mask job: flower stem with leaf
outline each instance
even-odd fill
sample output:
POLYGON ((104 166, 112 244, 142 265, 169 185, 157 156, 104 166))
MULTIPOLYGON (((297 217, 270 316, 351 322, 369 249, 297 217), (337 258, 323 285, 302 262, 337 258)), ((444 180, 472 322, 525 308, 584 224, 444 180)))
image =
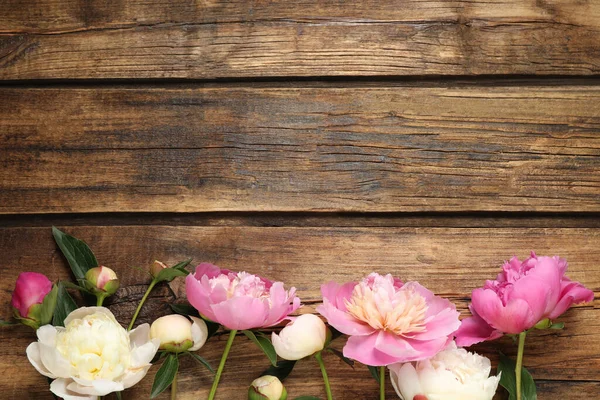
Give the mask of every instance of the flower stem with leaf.
POLYGON ((229 352, 231 348, 237 332, 237 330, 231 330, 218 368, 209 394, 208 400, 214 400, 221 375, 223 371, 229 352))
POLYGON ((333 400, 330 384, 326 370, 324 362, 323 363, 322 352, 320 351, 316 353, 315 353, 314 357, 316 358, 319 364, 322 374, 325 386, 327 396, 327 400, 333 400))
POLYGON ((516 384, 516 396, 517 400, 522 400, 522 373, 523 357, 525 340, 527 332, 528 331, 524 331, 519 334, 518 345, 518 350, 515 370, 516 384))
POLYGON ((135 312, 128 327, 128 331, 132 329, 141 309, 147 298, 154 287, 159 281, 155 278, 154 278, 148 287, 145 293, 137 307, 135 312))

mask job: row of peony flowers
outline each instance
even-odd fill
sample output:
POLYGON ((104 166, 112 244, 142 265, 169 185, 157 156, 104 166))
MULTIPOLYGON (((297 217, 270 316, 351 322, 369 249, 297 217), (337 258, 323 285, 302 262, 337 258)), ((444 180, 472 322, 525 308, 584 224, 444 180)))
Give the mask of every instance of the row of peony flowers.
MULTIPOLYGON (((67 285, 96 297, 96 307, 84 307, 72 310, 62 321, 55 317, 64 311, 66 302, 57 300, 60 289, 42 274, 27 272, 20 274, 11 300, 16 319, 37 330, 38 341, 30 344, 26 351, 31 364, 43 375, 53 380, 49 390, 65 399, 93 399, 131 387, 144 377, 153 363, 163 358, 163 363, 156 376, 150 397, 154 397, 171 385, 172 398, 176 397, 178 357, 187 353, 210 369, 209 364, 194 352, 201 348, 219 325, 231 331, 208 398, 214 399, 225 363, 236 333, 241 331, 261 347, 275 365, 277 355, 284 360, 294 361, 314 356, 321 368, 328 400, 333 399, 322 353, 339 334, 348 336, 340 356, 350 363, 354 360, 369 366, 380 383, 380 399, 384 398, 386 367, 389 371, 392 384, 400 398, 405 400, 470 399, 492 400, 502 375, 491 376, 490 360, 461 348, 506 335, 518 335, 519 346, 514 370, 503 370, 501 374, 513 374, 513 387, 505 385, 514 399, 521 400, 536 391, 522 382, 522 359, 525 336, 530 329, 561 328, 552 322, 573 304, 593 301, 593 292, 566 277, 567 262, 559 257, 537 257, 534 253, 522 263, 516 257, 505 263, 497 277, 472 293, 471 316, 461 322, 455 305, 415 282, 403 282, 391 275, 370 274, 360 281, 341 284, 330 282, 321 287, 323 302, 316 310, 326 319, 330 328, 316 315, 291 316, 301 305, 294 288, 286 290, 282 282, 276 282, 245 272, 235 272, 205 263, 198 265, 193 274, 187 273, 184 262, 170 268, 157 261, 150 268, 152 280, 127 329, 122 328, 110 311, 102 306, 103 300, 118 289, 119 281, 115 272, 103 266, 88 268, 78 284, 67 285), (199 316, 168 315, 133 329, 136 317, 149 293, 158 282, 171 280, 178 276, 186 276, 186 295, 199 316), (285 320, 291 321, 278 333, 272 333, 270 340, 254 330, 278 325, 285 320)), ((265 375, 254 381, 248 391, 248 399, 285 400, 288 394, 276 376, 265 375)))

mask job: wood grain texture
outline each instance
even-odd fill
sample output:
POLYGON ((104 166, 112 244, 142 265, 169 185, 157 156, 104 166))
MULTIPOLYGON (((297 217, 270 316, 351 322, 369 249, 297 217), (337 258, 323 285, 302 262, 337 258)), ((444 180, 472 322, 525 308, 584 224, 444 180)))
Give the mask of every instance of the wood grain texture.
POLYGON ((296 87, 232 87, 14 89, 0 89, 0 213, 125 212, 284 211, 552 211, 600 211, 600 89, 596 86, 427 86, 296 87))
POLYGON ((0 18, 0 79, 202 78, 318 76, 479 75, 483 74, 592 75, 600 72, 600 7, 597 2, 572 0, 442 1, 392 1, 383 3, 375 0, 356 2, 334 1, 329 2, 289 1, 250 2, 240 1, 179 1, 160 3, 139 0, 124 2, 70 0, 37 2, 36 7, 24 7, 19 0, 6 0, 0 18))
MULTIPOLYGON (((600 260, 600 230, 593 228, 524 228, 516 230, 509 228, 280 228, 258 227, 171 227, 166 226, 92 226, 60 227, 68 232, 87 241, 94 250, 99 262, 115 269, 121 278, 123 287, 107 304, 123 324, 129 320, 147 282, 146 274, 130 266, 145 266, 157 258, 171 264, 191 256, 196 262, 208 261, 236 270, 245 269, 296 286, 305 306, 301 312, 312 312, 320 300, 319 285, 328 279, 342 282, 357 279, 371 271, 390 272, 405 280, 418 280, 433 291, 454 301, 464 316, 470 291, 496 274, 503 260, 514 254, 525 257, 532 248, 540 254, 558 254, 569 259, 569 276, 600 294, 600 277, 596 271, 600 260)), ((564 331, 538 332, 529 335, 525 363, 535 377, 540 380, 540 399, 571 398, 568 390, 579 390, 583 393, 597 393, 600 367, 600 304, 597 298, 592 304, 573 308, 559 319, 567 324, 564 331)), ((46 273, 52 279, 68 279, 68 267, 53 242, 49 228, 0 228, 0 248, 4 249, 0 286, 0 302, 8 304, 14 280, 20 271, 32 270, 46 273)), ((45 381, 28 365, 23 348, 34 338, 27 328, 0 329, 0 340, 7 344, 0 349, 0 373, 16 367, 24 376, 18 385, 4 382, 12 398, 42 395, 45 391, 45 381)), ((245 387, 268 363, 254 347, 242 338, 238 338, 223 380, 222 398, 243 399, 245 387)), ((353 370, 329 355, 328 360, 337 399, 367 399, 375 397, 376 385, 361 366, 353 370)), ((148 322, 165 312, 166 303, 183 298, 183 280, 176 280, 168 286, 160 287, 148 306, 144 308, 139 323, 148 322)), ((198 366, 186 362, 181 385, 182 399, 205 398, 211 377, 198 366)), ((289 379, 288 387, 295 395, 308 394, 323 396, 317 367, 307 362, 289 379)), ((512 356, 516 350, 509 338, 478 346, 477 350, 496 360, 498 348, 512 356)), ((201 352, 215 365, 224 345, 225 337, 212 339, 201 352)), ((151 380, 147 379, 134 390, 134 398, 142 398, 149 390, 151 380)))

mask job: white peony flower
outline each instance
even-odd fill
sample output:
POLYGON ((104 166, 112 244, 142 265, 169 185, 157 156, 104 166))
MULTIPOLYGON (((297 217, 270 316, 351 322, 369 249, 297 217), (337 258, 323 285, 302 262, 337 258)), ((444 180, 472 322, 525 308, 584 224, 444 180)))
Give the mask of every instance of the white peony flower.
POLYGON ((248 400, 287 400, 287 392, 281 381, 277 377, 269 375, 264 375, 254 380, 251 385, 248 391, 248 400))
POLYGON ((389 366, 392 383, 398 395, 404 400, 420 399, 425 400, 491 400, 495 394, 501 375, 490 377, 491 365, 489 359, 475 353, 471 353, 462 348, 458 348, 453 341, 447 348, 432 358, 413 363, 395 364, 389 366))
POLYGON ((120 325, 110 311, 103 307, 82 307, 70 313, 64 322, 66 327, 42 326, 37 331, 38 341, 30 344, 26 351, 29 361, 42 375, 55 379, 50 386, 50 390, 56 395, 66 400, 96 400, 98 396, 103 396, 112 392, 121 391, 136 384, 144 377, 151 366, 150 362, 158 350, 160 341, 156 339, 151 340, 149 334, 149 324, 144 324, 129 332, 120 325))
POLYGON ((319 351, 323 350, 327 337, 327 329, 323 321, 317 316, 313 314, 304 314, 295 319, 283 328, 278 335, 274 333, 272 335, 272 343, 278 355, 282 358, 288 360, 297 360, 311 355, 319 351))
POLYGON ((201 348, 206 342, 208 335, 208 329, 206 323, 202 319, 190 316, 191 320, 181 315, 173 314, 158 318, 151 324, 150 333, 151 338, 157 338, 160 342, 160 349, 175 353, 186 351, 195 351, 201 348))

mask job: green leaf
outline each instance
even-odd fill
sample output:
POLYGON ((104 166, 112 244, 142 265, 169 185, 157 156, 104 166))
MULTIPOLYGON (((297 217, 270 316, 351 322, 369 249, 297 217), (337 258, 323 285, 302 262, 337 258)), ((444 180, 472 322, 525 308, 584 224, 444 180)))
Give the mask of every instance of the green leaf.
MULTIPOLYGON (((192 259, 192 258, 190 258, 186 260, 178 263, 171 268, 175 269, 183 270, 191 263, 192 259)), ((189 275, 189 272, 188 273, 189 275)))
POLYGON ((320 398, 313 396, 301 396, 294 399, 295 400, 321 400, 320 398))
POLYGON ((352 367, 354 367, 354 361, 344 356, 342 352, 336 349, 332 348, 329 348, 326 350, 332 353, 338 357, 347 364, 352 367))
POLYGON ((182 271, 178 269, 172 268, 166 268, 161 270, 156 279, 159 282, 165 281, 166 282, 170 282, 175 278, 181 276, 185 276, 189 275, 189 271, 182 271))
POLYGON ((326 327, 330 330, 331 334, 331 338, 330 342, 343 335, 343 334, 334 328, 330 326, 326 327))
POLYGON ((58 285, 56 307, 54 311, 53 321, 52 325, 57 326, 64 326, 64 321, 67 316, 78 307, 70 295, 66 290, 63 282, 59 282, 58 285))
POLYGON ((122 400, 122 395, 120 391, 116 392, 115 393, 115 394, 117 398, 117 400, 122 400))
POLYGON ((18 323, 11 322, 7 321, 4 321, 0 320, 0 326, 9 326, 18 325, 18 323))
MULTIPOLYGON (((68 281, 63 281, 62 284, 67 288, 78 290, 84 293, 94 295, 94 293, 86 288, 82 286, 78 285, 68 281)), ((80 280, 84 282, 86 281, 84 280, 80 280)))
POLYGON ((275 366, 272 365, 267 369, 260 374, 260 376, 269 375, 275 376, 282 381, 292 372, 295 365, 297 361, 293 360, 279 360, 275 366))
POLYGON ((151 398, 155 398, 157 396, 170 386, 174 379, 178 371, 179 364, 177 356, 174 354, 169 354, 156 374, 154 380, 151 392, 151 398))
POLYGON ((190 316, 201 317, 199 313, 191 304, 187 303, 180 303, 176 304, 169 304, 169 305, 174 312, 181 315, 190 316))
POLYGON ((191 352, 187 352, 190 356, 201 364, 205 366, 208 370, 214 374, 214 371, 210 364, 203 358, 200 356, 196 354, 191 352))
POLYGON ((69 264, 73 273, 78 280, 85 278, 85 273, 90 269, 98 266, 98 263, 93 253, 86 243, 76 238, 61 231, 57 227, 52 227, 53 236, 56 242, 69 264))
MULTIPOLYGON (((500 360, 498 366, 498 372, 502 373, 500 381, 500 385, 504 387, 509 393, 509 400, 516 400, 516 376, 515 372, 516 364, 513 360, 501 353, 500 354, 500 360)), ((534 381, 530 373, 523 367, 521 373, 522 400, 537 400, 537 394, 534 381)))
POLYGON ((40 324, 45 325, 49 324, 52 320, 56 307, 57 301, 58 287, 54 284, 52 290, 47 294, 42 303, 40 319, 40 324))
POLYGON ((551 325, 550 325, 549 329, 554 329, 558 330, 563 329, 565 325, 564 322, 559 322, 561 323, 554 323, 551 325))
POLYGON ((261 335, 257 336, 250 330, 243 330, 242 332, 251 340, 261 348, 270 361, 273 366, 277 366, 277 355, 275 350, 270 340, 264 336, 261 335))
POLYGON ((380 381, 379 372, 379 368, 377 367, 371 366, 367 366, 369 371, 370 372, 372 377, 378 382, 380 381))

